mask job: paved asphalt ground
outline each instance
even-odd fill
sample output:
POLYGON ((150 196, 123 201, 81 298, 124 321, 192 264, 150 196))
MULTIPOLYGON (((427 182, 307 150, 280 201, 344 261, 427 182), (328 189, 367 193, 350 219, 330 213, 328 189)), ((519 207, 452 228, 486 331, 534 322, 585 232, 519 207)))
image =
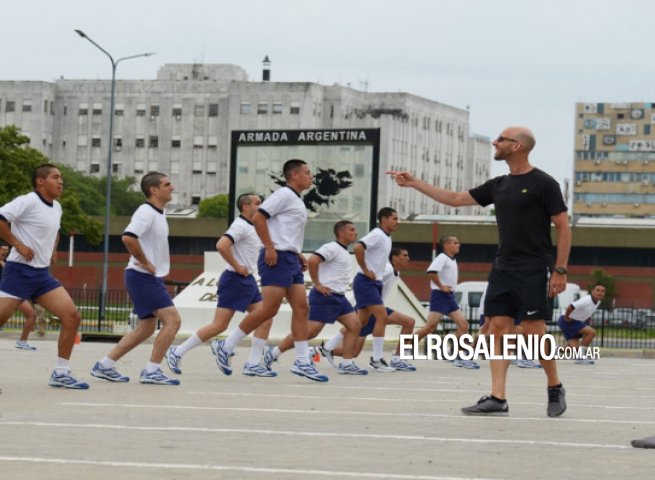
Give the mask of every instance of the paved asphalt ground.
MULTIPOLYGON (((562 418, 547 418, 545 378, 541 370, 510 369, 509 394, 510 416, 505 418, 465 417, 458 411, 488 392, 490 380, 486 361, 478 371, 461 370, 443 361, 419 361, 417 373, 372 373, 365 377, 339 377, 324 361, 317 366, 331 376, 327 384, 318 384, 290 374, 291 354, 275 365, 280 375, 274 379, 244 377, 238 367, 230 378, 219 373, 207 345, 192 351, 184 358, 180 387, 140 385, 137 378, 149 355, 150 345, 141 346, 117 364, 121 372, 133 377, 129 384, 114 384, 91 377, 87 370, 108 351, 110 344, 83 343, 75 347, 72 360, 73 371, 90 382, 90 391, 54 389, 46 385, 56 354, 56 340, 34 340, 37 352, 15 350, 14 337, 4 332, 0 342, 0 388, 1 479, 305 479, 309 478, 418 479, 510 478, 515 479, 655 479, 655 450, 633 449, 629 441, 655 434, 655 360, 636 358, 603 358, 590 368, 562 361, 559 371, 566 387, 569 409, 562 418)), ((241 367, 248 350, 240 347, 232 365, 241 367)))

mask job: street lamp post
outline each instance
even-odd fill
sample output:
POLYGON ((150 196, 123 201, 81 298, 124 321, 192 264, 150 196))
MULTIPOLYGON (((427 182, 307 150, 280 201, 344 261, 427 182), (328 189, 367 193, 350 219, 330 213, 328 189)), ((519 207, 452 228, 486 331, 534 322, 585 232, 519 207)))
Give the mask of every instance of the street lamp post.
POLYGON ((106 193, 104 223, 103 262, 102 285, 101 290, 99 310, 99 320, 103 321, 106 317, 107 289, 107 282, 108 272, 110 208, 111 201, 112 179, 112 162, 113 140, 113 122, 115 103, 115 93, 116 73, 117 65, 122 61, 140 57, 154 56, 154 52, 143 53, 119 58, 115 60, 109 53, 89 37, 82 30, 76 29, 75 32, 81 37, 87 40, 105 54, 110 59, 112 67, 111 90, 111 94, 109 118, 109 133, 108 150, 106 166, 106 193))

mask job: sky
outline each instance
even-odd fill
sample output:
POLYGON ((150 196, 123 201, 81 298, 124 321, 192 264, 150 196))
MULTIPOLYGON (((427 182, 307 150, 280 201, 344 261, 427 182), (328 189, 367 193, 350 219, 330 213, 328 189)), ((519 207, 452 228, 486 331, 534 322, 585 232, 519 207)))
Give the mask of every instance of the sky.
MULTIPOLYGON (((109 0, 25 0, 3 3, 0 58, 0 80, 104 79, 112 77, 109 59, 73 31, 79 28, 116 58, 147 52, 156 52, 155 56, 125 61, 118 66, 117 79, 154 79, 158 68, 165 63, 234 63, 246 69, 251 80, 260 80, 263 56, 270 56, 272 80, 346 84, 373 92, 403 91, 470 111, 471 132, 494 138, 508 125, 524 125, 532 129, 538 141, 530 161, 562 182, 572 178, 575 102, 655 102, 655 62, 653 58, 653 27, 655 3, 650 0, 552 0, 536 2, 525 0, 292 0, 109 0)), ((493 162, 492 175, 504 174, 507 170, 504 162, 493 162)))

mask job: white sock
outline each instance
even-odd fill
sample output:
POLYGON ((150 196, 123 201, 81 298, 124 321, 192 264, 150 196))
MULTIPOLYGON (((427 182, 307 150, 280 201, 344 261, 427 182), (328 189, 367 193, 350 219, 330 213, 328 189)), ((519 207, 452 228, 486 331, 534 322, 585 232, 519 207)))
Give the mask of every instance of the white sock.
POLYGON ((279 358, 282 353, 278 346, 277 346, 273 349, 272 353, 275 359, 279 358))
POLYGON ((353 359, 342 359, 342 362, 341 360, 340 365, 345 367, 353 364, 353 359))
POLYGON ((149 361, 145 369, 147 373, 152 373, 156 371, 161 369, 161 365, 160 363, 156 363, 149 361))
POLYGON ((229 353, 233 353, 236 346, 248 335, 244 331, 239 328, 237 328, 229 335, 224 344, 224 349, 229 353))
POLYGON ((309 364, 310 362, 308 351, 308 341, 298 341, 294 343, 296 354, 296 360, 301 364, 309 364))
POLYGON ((115 366, 116 362, 116 361, 113 360, 106 356, 99 362, 102 368, 112 368, 115 366))
POLYGON ((340 330, 336 334, 325 343, 324 347, 328 350, 332 351, 342 343, 344 337, 340 330))
POLYGON ((247 364, 251 365, 255 365, 259 363, 262 357, 263 350, 266 344, 266 340, 261 338, 253 337, 250 351, 248 361, 247 359, 247 364))
POLYGON ((373 337, 373 359, 377 361, 378 360, 379 360, 383 357, 383 353, 384 337, 373 337))
POLYGON ((196 332, 194 334, 181 344, 175 347, 174 351, 175 355, 182 357, 186 353, 193 348, 204 343, 198 336, 196 332))
POLYGON ((56 365, 54 370, 59 374, 63 374, 71 372, 70 371, 70 362, 68 359, 64 359, 60 357, 58 357, 56 361, 56 365))

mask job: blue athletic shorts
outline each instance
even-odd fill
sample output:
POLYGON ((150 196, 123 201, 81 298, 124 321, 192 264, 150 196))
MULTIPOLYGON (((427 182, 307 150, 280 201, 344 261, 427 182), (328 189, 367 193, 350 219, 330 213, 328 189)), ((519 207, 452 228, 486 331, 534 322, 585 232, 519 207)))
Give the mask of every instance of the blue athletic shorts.
POLYGON ((220 277, 217 292, 218 298, 217 307, 244 312, 252 304, 257 303, 263 300, 255 279, 251 274, 245 277, 233 271, 225 270, 220 277))
POLYGON ((51 276, 47 267, 43 268, 37 268, 24 264, 16 262, 6 262, 0 282, 0 291, 4 292, 8 294, 23 300, 27 299, 34 300, 43 295, 61 286, 60 282, 51 276))
POLYGON ((433 289, 431 292, 430 305, 430 312, 437 312, 442 314, 447 315, 454 311, 459 310, 459 306, 456 301, 454 293, 446 293, 440 290, 433 289))
POLYGON ((572 320, 571 322, 567 322, 562 314, 557 321, 558 325, 562 331, 567 341, 576 338, 581 338, 580 331, 588 325, 588 324, 582 321, 576 320, 572 320))
POLYGON ((165 286, 163 279, 150 274, 143 273, 130 268, 125 270, 124 277, 125 285, 129 295, 134 305, 134 311, 141 320, 155 316, 154 312, 162 308, 170 307, 174 305, 170 295, 165 286))
POLYGON ((344 295, 334 293, 328 296, 323 295, 313 287, 308 296, 309 306, 309 320, 320 322, 327 324, 333 324, 340 317, 348 314, 354 312, 353 306, 344 295))
MULTIPOLYGON (((359 337, 365 337, 373 333, 376 320, 372 314, 369 318, 367 323, 361 329, 359 333, 359 337)), ((390 309, 391 308, 386 308, 387 317, 394 313, 394 310, 390 309)))
POLYGON ((277 251, 277 262, 275 266, 267 266, 264 260, 264 254, 265 250, 261 248, 258 259, 258 269, 261 280, 262 287, 267 286, 278 286, 288 288, 294 284, 304 284, 304 275, 302 270, 302 266, 296 253, 289 251, 277 251))
POLYGON ((373 281, 361 273, 357 273, 354 278, 353 283, 353 290, 356 302, 356 309, 361 309, 373 305, 383 305, 383 301, 381 296, 382 290, 382 281, 373 281))

